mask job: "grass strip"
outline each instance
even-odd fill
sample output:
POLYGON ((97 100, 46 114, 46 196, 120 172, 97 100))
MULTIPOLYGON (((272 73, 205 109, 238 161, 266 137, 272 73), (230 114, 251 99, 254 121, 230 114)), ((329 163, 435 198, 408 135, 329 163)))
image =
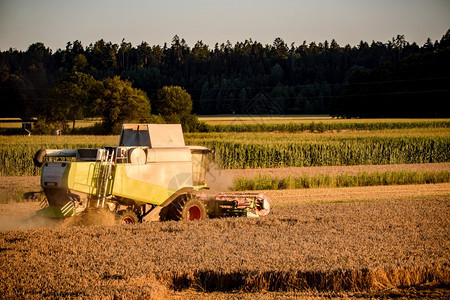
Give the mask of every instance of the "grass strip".
POLYGON ((265 175, 259 175, 253 178, 244 178, 240 177, 234 179, 233 190, 237 191, 252 190, 266 190, 289 189, 326 188, 355 187, 389 185, 427 184, 443 183, 450 182, 450 171, 433 172, 397 171, 387 171, 385 172, 361 172, 355 175, 345 174, 329 176, 325 174, 292 176, 288 176, 283 178, 273 177, 265 175))

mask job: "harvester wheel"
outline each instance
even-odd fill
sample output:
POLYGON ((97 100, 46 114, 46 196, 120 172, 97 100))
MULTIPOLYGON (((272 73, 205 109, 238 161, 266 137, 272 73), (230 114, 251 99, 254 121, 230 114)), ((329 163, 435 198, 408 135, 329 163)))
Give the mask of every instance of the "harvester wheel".
POLYGON ((186 202, 185 202, 182 208, 181 214, 181 218, 180 219, 184 221, 203 220, 207 218, 207 213, 205 205, 202 201, 196 198, 191 198, 186 202))
POLYGON ((130 225, 137 224, 138 222, 138 218, 136 214, 131 210, 127 210, 120 213, 119 212, 118 219, 120 224, 130 225))

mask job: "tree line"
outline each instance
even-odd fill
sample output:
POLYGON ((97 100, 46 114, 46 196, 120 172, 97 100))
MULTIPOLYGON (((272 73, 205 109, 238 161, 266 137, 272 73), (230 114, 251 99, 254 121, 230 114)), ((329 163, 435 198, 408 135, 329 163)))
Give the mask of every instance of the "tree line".
POLYGON ((199 40, 193 47, 189 47, 184 39, 175 35, 170 45, 149 45, 146 41, 136 46, 123 40, 119 45, 101 40, 84 47, 80 41, 68 42, 65 49, 59 49, 54 52, 41 43, 32 44, 26 51, 9 50, 0 52, 0 100, 2 104, 1 117, 27 117, 56 114, 54 107, 62 104, 65 108, 73 106, 79 110, 70 112, 71 118, 98 116, 101 112, 96 108, 100 103, 86 101, 84 106, 76 106, 75 97, 86 97, 84 89, 72 91, 64 103, 56 102, 55 89, 64 89, 61 81, 73 80, 69 76, 86 76, 108 87, 108 80, 121 80, 131 88, 141 90, 152 101, 163 87, 178 86, 189 93, 193 104, 192 111, 197 114, 329 114, 338 117, 447 117, 448 113, 444 108, 445 100, 449 98, 450 30, 438 41, 429 40, 422 46, 406 41, 404 36, 400 35, 385 43, 373 41, 369 43, 362 41, 356 46, 340 46, 335 40, 320 42, 305 42, 297 47, 294 43, 289 45, 280 38, 276 38, 270 46, 249 39, 232 45, 229 41, 210 47, 199 40), (49 107, 54 109, 50 114, 49 107))

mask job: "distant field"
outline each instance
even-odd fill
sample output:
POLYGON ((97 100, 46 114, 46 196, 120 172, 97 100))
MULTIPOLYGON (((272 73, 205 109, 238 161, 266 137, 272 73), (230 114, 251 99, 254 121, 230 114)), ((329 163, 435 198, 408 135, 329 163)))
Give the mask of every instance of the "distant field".
POLYGON ((318 121, 322 122, 327 121, 331 121, 334 119, 328 115, 277 115, 273 116, 265 115, 205 115, 201 116, 198 116, 199 120, 204 122, 210 125, 227 125, 234 124, 232 125, 245 124, 270 124, 293 123, 309 123, 313 121, 318 121))
POLYGON ((265 115, 211 115, 204 115, 202 116, 198 116, 199 120, 211 125, 238 125, 261 124, 282 124, 293 123, 295 124, 316 122, 329 123, 383 123, 412 122, 417 123, 433 121, 439 122, 440 121, 448 121, 448 119, 406 119, 402 118, 388 119, 341 119, 333 118, 328 115, 271 115, 273 116, 265 115))
MULTIPOLYGON (((90 127, 96 124, 97 123, 101 123, 101 118, 88 118, 81 120, 77 120, 75 126, 75 128, 81 128, 90 127)), ((72 127, 72 122, 69 122, 69 125, 71 129, 72 127)))
MULTIPOLYGON (((22 127, 22 123, 20 118, 0 118, 0 128, 9 128, 7 129, 14 128, 19 129, 22 127)), ((77 128, 83 128, 92 126, 99 122, 101 122, 101 118, 88 118, 81 120, 77 120, 75 126, 77 128)), ((72 122, 67 122, 71 129, 72 127, 72 122)))
POLYGON ((20 129, 22 126, 22 124, 20 118, 0 118, 0 128, 16 128, 20 129))

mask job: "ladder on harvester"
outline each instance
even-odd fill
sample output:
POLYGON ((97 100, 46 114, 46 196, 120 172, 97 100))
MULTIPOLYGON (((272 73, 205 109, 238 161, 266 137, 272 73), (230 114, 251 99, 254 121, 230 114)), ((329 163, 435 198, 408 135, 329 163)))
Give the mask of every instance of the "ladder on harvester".
POLYGON ((103 208, 107 197, 108 189, 110 182, 112 178, 111 175, 112 169, 114 162, 115 153, 115 149, 107 149, 104 155, 102 155, 99 164, 98 168, 97 185, 97 208, 101 206, 103 208))

